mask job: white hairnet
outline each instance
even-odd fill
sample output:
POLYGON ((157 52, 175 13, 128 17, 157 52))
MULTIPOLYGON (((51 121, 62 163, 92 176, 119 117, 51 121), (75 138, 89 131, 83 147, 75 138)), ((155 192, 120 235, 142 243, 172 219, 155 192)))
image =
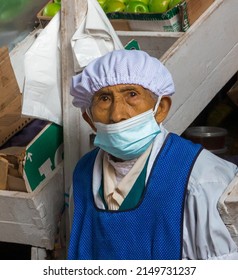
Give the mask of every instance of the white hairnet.
POLYGON ((166 67, 156 58, 151 56, 145 52, 140 50, 116 50, 111 52, 110 52, 103 56, 94 60, 88 64, 80 74, 73 76, 71 90, 71 95, 74 96, 73 102, 74 106, 86 109, 90 107, 93 95, 96 92, 102 88, 119 84, 133 84, 140 85, 147 89, 148 89, 158 96, 171 95, 175 92, 172 76, 166 67))

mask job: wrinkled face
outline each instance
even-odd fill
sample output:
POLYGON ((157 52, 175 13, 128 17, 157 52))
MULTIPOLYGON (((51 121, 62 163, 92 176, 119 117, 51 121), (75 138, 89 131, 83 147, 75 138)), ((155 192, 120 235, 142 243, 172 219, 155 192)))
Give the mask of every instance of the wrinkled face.
POLYGON ((148 90, 139 85, 127 84, 125 85, 122 84, 118 85, 105 87, 96 92, 93 98, 91 109, 91 112, 94 122, 100 122, 106 124, 118 123, 119 122, 128 119, 144 112, 154 107, 157 99, 155 95, 148 90))

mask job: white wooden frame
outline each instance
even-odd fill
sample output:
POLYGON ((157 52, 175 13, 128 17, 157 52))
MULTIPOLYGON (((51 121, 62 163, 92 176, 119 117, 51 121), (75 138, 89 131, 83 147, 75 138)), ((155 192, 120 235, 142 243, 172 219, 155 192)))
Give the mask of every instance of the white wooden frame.
POLYGON ((182 35, 161 58, 162 61, 172 73, 176 87, 176 93, 173 99, 173 106, 166 123, 167 128, 179 134, 183 132, 218 92, 238 70, 238 1, 234 0, 216 0, 206 11, 191 27, 183 36, 182 35))

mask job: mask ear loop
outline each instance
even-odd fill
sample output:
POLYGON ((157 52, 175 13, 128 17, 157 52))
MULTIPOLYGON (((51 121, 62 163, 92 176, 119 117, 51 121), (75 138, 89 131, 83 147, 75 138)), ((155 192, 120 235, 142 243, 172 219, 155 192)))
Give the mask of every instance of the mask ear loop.
POLYGON ((162 96, 159 96, 157 100, 154 108, 153 111, 154 117, 157 112, 160 102, 162 98, 162 96))
POLYGON ((94 124, 94 123, 90 109, 91 108, 86 108, 85 111, 93 124, 94 124))

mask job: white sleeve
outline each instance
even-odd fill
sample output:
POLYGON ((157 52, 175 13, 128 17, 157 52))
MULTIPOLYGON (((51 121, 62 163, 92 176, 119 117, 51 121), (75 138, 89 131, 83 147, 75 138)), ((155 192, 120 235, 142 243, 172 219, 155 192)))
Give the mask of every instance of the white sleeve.
POLYGON ((238 171, 236 165, 223 160, 207 151, 203 150, 197 159, 190 177, 185 202, 184 220, 183 231, 183 259, 238 259, 238 251, 237 247, 221 217, 218 211, 217 206, 219 200, 229 184, 233 179, 238 171))

